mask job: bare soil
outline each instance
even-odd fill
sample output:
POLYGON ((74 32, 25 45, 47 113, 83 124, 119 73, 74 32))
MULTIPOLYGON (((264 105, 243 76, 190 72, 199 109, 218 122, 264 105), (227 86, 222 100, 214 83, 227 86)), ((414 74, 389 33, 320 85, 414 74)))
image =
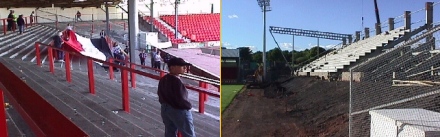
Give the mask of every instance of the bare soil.
POLYGON ((261 136, 268 137, 290 137, 295 136, 306 137, 310 136, 317 137, 329 136, 333 137, 348 136, 348 112, 349 82, 333 81, 331 82, 317 79, 313 77, 297 77, 281 84, 285 88, 287 92, 276 92, 274 87, 268 87, 264 89, 245 89, 243 92, 239 93, 222 115, 222 123, 221 128, 222 132, 222 136, 229 137, 261 136))

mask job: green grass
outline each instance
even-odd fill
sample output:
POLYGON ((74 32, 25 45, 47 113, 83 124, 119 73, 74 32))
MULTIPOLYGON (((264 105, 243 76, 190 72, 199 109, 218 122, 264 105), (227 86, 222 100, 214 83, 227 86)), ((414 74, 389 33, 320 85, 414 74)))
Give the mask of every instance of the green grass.
POLYGON ((223 112, 229 105, 234 98, 237 93, 241 90, 244 85, 222 85, 221 88, 221 110, 222 114, 223 112))

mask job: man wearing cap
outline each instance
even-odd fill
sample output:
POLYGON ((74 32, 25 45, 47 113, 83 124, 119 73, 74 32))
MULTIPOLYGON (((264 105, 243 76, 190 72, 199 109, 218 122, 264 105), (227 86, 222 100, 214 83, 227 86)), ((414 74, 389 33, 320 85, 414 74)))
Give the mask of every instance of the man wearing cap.
POLYGON ((165 137, 176 137, 178 130, 185 137, 195 137, 194 127, 193 122, 192 114, 190 110, 192 106, 188 99, 188 92, 180 79, 179 75, 185 73, 188 66, 192 64, 187 63, 181 58, 173 58, 168 61, 169 74, 165 75, 160 79, 157 92, 159 97, 159 101, 161 105, 161 116, 163 120, 165 127, 165 137))

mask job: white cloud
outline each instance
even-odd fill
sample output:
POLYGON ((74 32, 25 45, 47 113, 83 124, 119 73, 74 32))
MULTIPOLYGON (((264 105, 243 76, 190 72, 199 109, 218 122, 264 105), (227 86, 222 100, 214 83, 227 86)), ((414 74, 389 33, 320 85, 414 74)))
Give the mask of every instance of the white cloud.
POLYGON ((291 50, 293 45, 291 44, 293 43, 280 43, 280 48, 283 50, 289 50, 290 51, 291 50))
MULTIPOLYGON (((325 49, 328 49, 333 48, 337 45, 331 44, 327 45, 318 45, 321 47, 325 49)), ((308 46, 309 49, 317 46, 317 44, 312 45, 310 42, 308 46)))
POLYGON ((232 19, 237 18, 239 18, 238 15, 234 14, 232 15, 228 15, 228 18, 232 19))
POLYGON ((227 42, 222 42, 222 44, 221 42, 222 46, 228 49, 235 49, 236 46, 234 46, 227 42))
POLYGON ((243 47, 247 47, 253 52, 258 50, 258 48, 254 46, 245 46, 243 47))

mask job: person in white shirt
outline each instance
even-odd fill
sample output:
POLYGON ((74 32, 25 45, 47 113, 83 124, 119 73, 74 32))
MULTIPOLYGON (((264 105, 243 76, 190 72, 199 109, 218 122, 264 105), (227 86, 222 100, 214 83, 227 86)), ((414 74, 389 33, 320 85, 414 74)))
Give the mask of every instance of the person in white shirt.
POLYGON ((66 29, 67 30, 73 30, 73 25, 72 27, 70 23, 68 23, 66 29))
POLYGON ((161 67, 162 58, 160 54, 162 52, 158 51, 157 50, 156 56, 155 54, 154 59, 155 63, 154 68, 159 69, 161 69, 160 65, 161 67))
POLYGON ((125 65, 126 64, 122 62, 125 60, 125 56, 128 56, 128 54, 123 51, 121 47, 120 47, 118 43, 114 42, 113 46, 112 51, 114 58, 119 59, 117 60, 121 60, 121 63, 120 61, 116 61, 114 62, 121 65, 125 65))

